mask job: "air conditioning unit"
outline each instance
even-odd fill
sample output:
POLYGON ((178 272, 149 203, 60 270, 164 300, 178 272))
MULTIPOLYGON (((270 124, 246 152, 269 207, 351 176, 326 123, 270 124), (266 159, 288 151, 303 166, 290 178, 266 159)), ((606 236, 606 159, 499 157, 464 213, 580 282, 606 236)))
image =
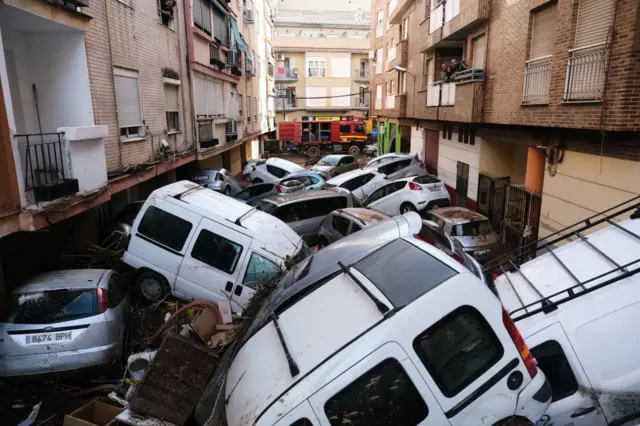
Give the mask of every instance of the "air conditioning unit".
POLYGON ((238 63, 238 52, 234 50, 229 50, 227 53, 227 65, 232 66, 236 66, 238 63))
POLYGON ((277 53, 276 56, 276 60, 280 61, 284 61, 285 59, 285 54, 283 53, 277 53))
POLYGON ((247 9, 244 13, 245 21, 247 23, 252 24, 254 21, 253 17, 252 10, 247 9))
POLYGON ((237 133, 237 122, 234 120, 229 120, 226 125, 226 135, 236 135, 237 133))

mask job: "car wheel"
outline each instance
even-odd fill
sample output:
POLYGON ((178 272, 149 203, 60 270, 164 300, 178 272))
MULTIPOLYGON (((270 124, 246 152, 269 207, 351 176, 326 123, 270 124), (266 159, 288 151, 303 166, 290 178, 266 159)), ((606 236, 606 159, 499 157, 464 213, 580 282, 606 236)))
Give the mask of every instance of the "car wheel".
POLYGON ((263 183, 263 180, 259 178, 255 178, 254 180, 253 178, 252 184, 258 184, 263 183))
POLYGON ((138 278, 136 282, 137 287, 143 297, 150 302, 156 302, 165 298, 170 292, 170 288, 165 278, 158 274, 153 272, 143 272, 138 278))
POLYGON ((354 145, 353 145, 348 148, 348 154, 351 155, 355 156, 360 154, 360 149, 358 146, 354 145))
POLYGON ((403 203, 400 207, 400 214, 404 214, 408 212, 413 212, 417 211, 417 210, 413 204, 406 202, 408 203, 403 203))
POLYGON ((313 147, 308 148, 307 153, 308 156, 312 158, 316 158, 320 156, 321 152, 319 148, 315 146, 311 146, 313 147))

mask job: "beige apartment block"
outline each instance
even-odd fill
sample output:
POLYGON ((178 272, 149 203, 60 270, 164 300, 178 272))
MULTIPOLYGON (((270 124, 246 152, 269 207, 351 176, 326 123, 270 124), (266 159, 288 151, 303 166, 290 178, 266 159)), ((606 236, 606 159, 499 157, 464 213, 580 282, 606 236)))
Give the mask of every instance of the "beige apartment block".
POLYGON ((266 51, 266 18, 269 12, 265 8, 265 0, 230 1, 214 0, 185 0, 189 5, 187 19, 190 23, 188 38, 190 49, 192 85, 194 100, 194 112, 197 131, 199 166, 203 168, 226 168, 234 174, 240 173, 242 162, 249 157, 258 156, 260 151, 260 136, 268 130, 267 79, 264 63, 268 58, 266 51))
POLYGON ((275 22, 273 39, 276 61, 275 83, 277 96, 276 101, 277 121, 295 121, 307 116, 363 116, 369 112, 369 77, 370 73, 369 56, 369 5, 364 2, 333 4, 301 2, 294 5, 290 2, 282 2, 275 13, 275 22))

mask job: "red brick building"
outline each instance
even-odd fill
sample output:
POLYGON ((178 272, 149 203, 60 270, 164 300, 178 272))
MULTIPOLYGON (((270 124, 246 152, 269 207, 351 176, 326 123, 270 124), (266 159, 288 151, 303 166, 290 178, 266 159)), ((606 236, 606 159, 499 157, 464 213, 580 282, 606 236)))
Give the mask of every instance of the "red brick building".
POLYGON ((638 144, 640 93, 640 32, 638 28, 639 1, 633 0, 430 0, 372 0, 372 47, 374 60, 371 85, 373 96, 373 114, 411 128, 411 150, 421 155, 430 169, 438 174, 461 204, 486 210, 489 178, 482 176, 508 177, 511 185, 539 195, 539 233, 543 235, 640 194, 640 148, 638 144), (446 72, 453 58, 467 67, 446 72), (385 54, 390 43, 395 44, 391 54, 385 54))

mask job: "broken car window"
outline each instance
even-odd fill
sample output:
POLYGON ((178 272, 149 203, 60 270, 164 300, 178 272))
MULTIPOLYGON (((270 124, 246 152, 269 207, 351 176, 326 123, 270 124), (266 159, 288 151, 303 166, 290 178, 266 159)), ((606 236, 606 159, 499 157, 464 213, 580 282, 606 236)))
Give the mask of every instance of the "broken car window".
POLYGON ((469 306, 463 306, 452 312, 414 339, 413 347, 424 365, 442 392, 447 397, 453 397, 472 383, 499 361, 502 357, 504 349, 490 326, 481 314, 475 309, 469 306))
POLYGON ((542 370, 549 381, 552 389, 552 402, 560 400, 572 395, 577 392, 578 388, 577 380, 559 343, 555 341, 551 340, 539 345, 531 349, 531 353, 538 363, 539 368, 542 370))
POLYGON ((260 283, 269 282, 279 274, 280 270, 278 266, 269 260, 255 253, 252 252, 243 281, 243 284, 253 289, 257 289, 260 283))
POLYGON ((179 217, 169 213, 154 206, 150 206, 145 212, 138 228, 138 233, 171 249, 177 251, 181 251, 192 227, 191 223, 179 217))
POLYGON ((324 410, 332 426, 414 426, 422 422, 427 416, 429 412, 426 404, 409 377, 398 361, 390 358, 382 362, 357 379, 326 402, 324 410))
POLYGON ((233 274, 242 251, 243 247, 225 238, 211 232, 202 228, 190 255, 195 259, 200 261, 228 274, 233 274))

